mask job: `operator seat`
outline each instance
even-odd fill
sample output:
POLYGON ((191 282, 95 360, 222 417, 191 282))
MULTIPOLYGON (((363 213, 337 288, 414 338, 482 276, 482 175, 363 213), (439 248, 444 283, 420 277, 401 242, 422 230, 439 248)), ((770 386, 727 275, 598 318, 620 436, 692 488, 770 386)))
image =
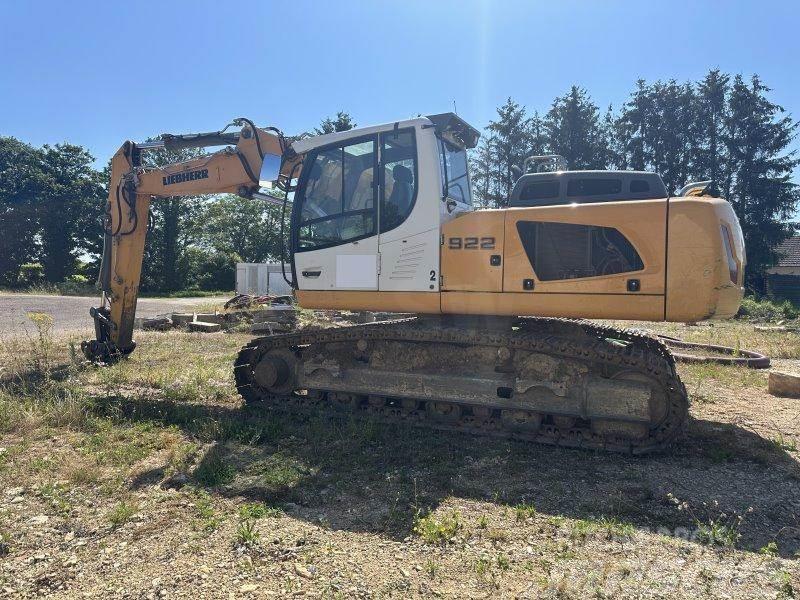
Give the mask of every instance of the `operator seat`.
POLYGON ((397 208, 397 213, 401 220, 407 216, 410 208, 413 197, 413 175, 411 169, 399 164, 393 167, 392 172, 394 183, 391 193, 387 202, 397 208))

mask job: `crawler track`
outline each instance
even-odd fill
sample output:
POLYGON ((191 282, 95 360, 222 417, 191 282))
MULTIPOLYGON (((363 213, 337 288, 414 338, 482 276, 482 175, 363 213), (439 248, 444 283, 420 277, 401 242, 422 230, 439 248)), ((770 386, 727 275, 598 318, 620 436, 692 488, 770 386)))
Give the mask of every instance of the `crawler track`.
MULTIPOLYGON (((237 388, 248 405, 263 405, 274 409, 305 413, 322 411, 369 416, 383 422, 406 422, 431 428, 516 438, 544 444, 641 454, 661 450, 673 442, 683 429, 688 411, 688 399, 685 389, 676 372, 674 359, 662 341, 640 332, 601 326, 590 322, 559 319, 521 318, 507 331, 487 331, 472 327, 459 327, 420 318, 280 335, 254 339, 240 350, 234 369, 237 388), (297 358, 297 369, 313 354, 334 356, 331 348, 358 355, 359 351, 381 343, 402 349, 397 358, 429 347, 494 350, 514 354, 530 353, 590 370, 596 378, 611 381, 621 373, 646 381, 658 399, 657 416, 646 427, 646 434, 630 436, 600 431, 586 418, 568 418, 555 414, 537 414, 534 422, 521 425, 507 418, 512 399, 481 405, 474 402, 415 400, 382 393, 382 389, 350 394, 322 389, 293 389, 293 385, 268 388, 259 383, 255 370, 266 355, 281 352, 297 358)), ((370 361, 368 350, 359 360, 370 361)))

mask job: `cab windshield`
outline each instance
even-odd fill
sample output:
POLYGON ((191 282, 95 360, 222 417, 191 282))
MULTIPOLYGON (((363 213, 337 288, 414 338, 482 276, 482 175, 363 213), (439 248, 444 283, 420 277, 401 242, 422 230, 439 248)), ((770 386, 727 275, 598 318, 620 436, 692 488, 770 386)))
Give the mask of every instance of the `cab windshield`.
POLYGON ((444 184, 443 195, 460 203, 472 206, 472 201, 468 171, 466 150, 440 138, 440 165, 444 184))

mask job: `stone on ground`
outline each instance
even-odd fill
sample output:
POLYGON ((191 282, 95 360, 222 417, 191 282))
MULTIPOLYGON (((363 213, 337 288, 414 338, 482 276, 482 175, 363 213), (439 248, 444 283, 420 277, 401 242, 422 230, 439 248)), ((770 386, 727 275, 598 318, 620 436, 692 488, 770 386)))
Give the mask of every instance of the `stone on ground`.
POLYGON ((172 318, 173 323, 176 327, 183 326, 187 326, 191 322, 195 320, 195 315, 192 313, 173 313, 171 318, 172 318))
POLYGON ((142 326, 144 330, 148 330, 165 331, 171 329, 173 326, 173 322, 171 318, 166 316, 162 317, 157 317, 149 319, 145 319, 142 326))
POLYGON ((773 370, 769 373, 768 386, 769 393, 776 396, 800 398, 800 375, 797 374, 773 370))

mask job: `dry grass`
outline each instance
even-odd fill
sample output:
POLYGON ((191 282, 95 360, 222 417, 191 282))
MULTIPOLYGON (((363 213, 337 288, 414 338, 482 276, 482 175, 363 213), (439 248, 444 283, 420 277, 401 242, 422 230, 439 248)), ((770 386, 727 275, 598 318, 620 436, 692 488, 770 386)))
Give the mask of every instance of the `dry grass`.
MULTIPOLYGON (((104 370, 86 366, 70 354, 69 339, 53 340, 47 334, 0 343, 0 490, 0 522, 0 589, 13 598, 55 593, 71 598, 87 593, 102 596, 207 596, 272 592, 275 598, 299 593, 325 598, 376 597, 793 597, 799 586, 796 553, 800 548, 800 467, 796 448, 800 433, 797 402, 772 398, 764 392, 764 374, 728 367, 680 366, 694 402, 687 435, 669 454, 636 458, 532 446, 528 444, 339 419, 286 417, 243 408, 232 386, 231 365, 237 350, 250 336, 143 333, 132 359, 104 370)), ((792 357, 798 340, 784 334, 754 334, 746 324, 713 328, 665 328, 686 338, 778 351, 792 357)))

